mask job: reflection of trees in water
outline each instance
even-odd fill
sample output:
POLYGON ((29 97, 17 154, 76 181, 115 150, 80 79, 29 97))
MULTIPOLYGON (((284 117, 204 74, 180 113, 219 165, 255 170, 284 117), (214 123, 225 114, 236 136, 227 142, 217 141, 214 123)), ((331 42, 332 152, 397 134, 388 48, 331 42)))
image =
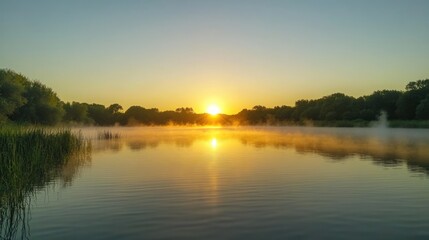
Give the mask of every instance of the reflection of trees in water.
POLYGON ((374 164, 382 166, 397 166, 406 163, 410 170, 429 173, 429 137, 411 130, 406 130, 389 129, 385 131, 374 129, 338 129, 298 128, 282 128, 278 131, 267 128, 269 130, 201 130, 184 129, 183 131, 170 132, 157 129, 155 133, 138 133, 138 136, 124 138, 117 140, 100 143, 94 143, 96 152, 108 149, 117 150, 125 146, 135 151, 158 147, 162 144, 176 145, 178 147, 191 147, 195 141, 209 141, 213 138, 222 141, 229 139, 239 139, 243 145, 249 145, 256 148, 263 148, 267 147, 295 149, 299 154, 315 153, 335 161, 340 161, 353 156, 357 156, 363 159, 371 159, 374 164))
POLYGON ((269 147, 282 148, 293 148, 300 154, 313 153, 335 160, 342 160, 354 156, 358 156, 364 159, 371 159, 374 164, 388 167, 401 165, 405 163, 411 171, 417 171, 429 174, 429 139, 421 139, 415 140, 411 137, 402 136, 386 137, 379 137, 372 135, 349 135, 307 134, 296 133, 292 134, 276 134, 270 137, 256 135, 251 138, 243 137, 240 141, 245 145, 250 145, 259 148, 269 147))
POLYGON ((107 151, 109 150, 114 152, 118 152, 122 150, 124 143, 122 140, 118 139, 112 139, 110 140, 93 140, 92 143, 92 152, 98 152, 107 151))
POLYGON ((191 147, 195 139, 183 137, 178 137, 180 138, 164 139, 155 139, 157 138, 144 140, 140 139, 135 139, 127 141, 127 146, 132 150, 138 151, 139 150, 143 150, 147 148, 156 148, 161 144, 173 144, 180 148, 187 148, 191 147))
MULTIPOLYGON (((19 168, 15 167, 13 173, 6 176, 1 176, 0 199, 0 239, 14 239, 19 238, 24 239, 28 239, 30 235, 29 221, 30 219, 30 207, 32 199, 40 190, 45 189, 48 184, 53 184, 54 180, 59 180, 63 187, 70 186, 73 180, 79 172, 79 169, 90 162, 91 150, 88 145, 79 150, 62 157, 66 158, 55 162, 41 163, 37 165, 19 164, 19 168)), ((10 167, 2 164, 0 168, 5 168, 10 167)), ((6 170, 2 170, 4 173, 6 170)))
POLYGON ((127 146, 132 150, 136 151, 141 150, 148 148, 154 148, 158 147, 159 143, 158 141, 146 141, 135 140, 127 142, 127 146))
POLYGON ((110 150, 110 151, 117 152, 123 149, 124 146, 127 146, 130 150, 135 151, 139 151, 141 150, 157 148, 160 144, 169 144, 167 145, 173 144, 181 148, 190 148, 196 139, 187 137, 178 137, 170 138, 156 137, 152 136, 147 138, 126 138, 110 140, 101 140, 93 142, 93 152, 98 152, 110 150))

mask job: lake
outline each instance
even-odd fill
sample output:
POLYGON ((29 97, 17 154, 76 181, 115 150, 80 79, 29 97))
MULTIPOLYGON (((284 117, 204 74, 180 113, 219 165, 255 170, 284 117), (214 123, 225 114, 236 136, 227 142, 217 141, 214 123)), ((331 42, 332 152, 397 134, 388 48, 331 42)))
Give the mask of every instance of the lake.
POLYGON ((179 127, 118 127, 114 128, 91 128, 73 129, 92 141, 91 156, 83 163, 66 165, 57 178, 43 186, 31 197, 24 229, 18 228, 17 237, 25 235, 33 239, 278 239, 429 239, 429 130, 415 129, 361 128, 249 127, 216 128, 179 127), (120 135, 119 139, 101 139, 97 137, 103 130, 120 135))

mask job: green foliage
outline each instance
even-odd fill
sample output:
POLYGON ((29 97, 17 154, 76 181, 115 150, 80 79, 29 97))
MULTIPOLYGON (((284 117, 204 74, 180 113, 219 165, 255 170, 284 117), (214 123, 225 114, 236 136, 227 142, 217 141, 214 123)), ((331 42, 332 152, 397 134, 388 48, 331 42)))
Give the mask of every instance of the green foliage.
POLYGON ((88 109, 88 117, 92 119, 97 125, 108 125, 109 121, 108 117, 109 119, 108 111, 105 107, 104 105, 96 104, 89 104, 87 105, 88 109))
POLYGON ((158 122, 159 113, 158 109, 155 108, 149 109, 144 108, 140 106, 131 106, 124 114, 125 119, 127 120, 126 124, 130 123, 132 124, 136 122, 142 124, 151 125, 149 124, 154 124, 158 122))
POLYGON ((22 94, 23 94, 24 90, 24 86, 29 82, 25 77, 10 70, 0 70, 0 122, 7 120, 10 115, 18 108, 25 104, 27 101, 22 94))
POLYGON ((374 111, 376 110, 370 109, 363 109, 359 111, 359 119, 361 119, 367 121, 373 121, 375 120, 378 113, 378 112, 374 111))
POLYGON ((312 122, 313 126, 324 127, 368 127, 370 122, 362 120, 341 120, 337 121, 316 121, 312 122))
POLYGON ((429 128, 429 121, 427 120, 394 120, 389 122, 389 127, 394 128, 429 128))
POLYGON ((419 92, 415 90, 411 90, 404 93, 399 99, 397 105, 397 109, 396 111, 399 118, 400 119, 411 120, 415 118, 416 110, 416 109, 420 102, 422 98, 419 93, 419 92))
POLYGON ((123 107, 120 105, 116 103, 115 104, 111 104, 107 109, 108 112, 110 116, 109 117, 109 121, 110 125, 119 123, 120 122, 122 117, 122 113, 119 111, 123 110, 123 107))
MULTIPOLYGON (((406 87, 406 91, 399 99, 397 103, 397 113, 400 119, 404 119, 411 120, 416 118, 417 108, 423 99, 424 100, 429 94, 429 79, 424 80, 420 80, 413 82, 408 83, 406 87)), ((423 109, 419 111, 421 112, 423 110, 423 109)))
POLYGON ((429 79, 424 79, 426 80, 420 80, 411 82, 406 85, 406 90, 409 91, 416 91, 418 90, 429 91, 429 79))
POLYGON ((60 100, 52 89, 47 87, 39 82, 31 82, 26 88, 23 95, 28 102, 16 110, 16 111, 11 118, 18 122, 25 122, 35 124, 50 125, 54 125, 61 121, 64 114, 64 110, 62 104, 60 100))
POLYGON ((351 109, 352 109, 353 105, 354 98, 341 93, 337 93, 324 97, 319 100, 321 105, 320 110, 320 118, 323 120, 343 120, 343 115, 351 109))
POLYGON ((278 106, 274 107, 273 111, 274 113, 274 117, 280 121, 284 121, 289 120, 293 117, 292 116, 294 108, 293 107, 282 105, 284 106, 278 106))
POLYGON ((76 102, 72 102, 71 104, 69 103, 63 104, 63 107, 65 111, 64 120, 64 121, 69 122, 86 123, 90 123, 90 119, 88 116, 88 106, 87 104, 83 104, 76 102))
POLYGON ((416 118, 419 119, 429 119, 429 95, 427 95, 427 97, 421 101, 419 105, 417 106, 416 111, 416 118))
POLYGON ((385 111, 386 112, 389 119, 396 119, 397 117, 396 113, 397 103, 403 93, 399 91, 393 90, 383 90, 381 91, 376 91, 372 94, 368 96, 365 97, 365 101, 366 109, 370 110, 374 113, 372 114, 377 114, 381 112, 381 111, 385 111))
POLYGON ((123 110, 122 106, 116 103, 111 105, 106 109, 110 112, 108 113, 114 114, 119 113, 120 110, 123 110))
POLYGON ((215 117, 204 114, 197 114, 191 107, 184 107, 178 108, 174 111, 160 111, 155 108, 146 108, 139 106, 132 106, 123 113, 121 105, 114 103, 107 107, 103 105, 73 102, 63 104, 51 89, 38 82, 33 82, 21 75, 8 70, 0 70, 0 122, 8 119, 20 123, 24 123, 48 125, 53 125, 60 122, 76 124, 90 124, 103 126, 116 124, 129 125, 164 125, 168 124, 193 125, 219 124, 224 125, 247 124, 255 125, 266 124, 300 124, 304 122, 320 122, 324 125, 328 122, 346 123, 366 121, 376 121, 381 112, 386 112, 389 120, 405 120, 428 119, 429 79, 415 81, 406 84, 406 91, 388 90, 376 91, 369 95, 356 98, 342 93, 336 93, 317 99, 304 99, 296 101, 295 106, 277 106, 273 108, 257 105, 250 109, 245 109, 234 115, 225 115, 221 114, 215 117))
POLYGON ((247 119, 250 124, 261 124, 267 122, 268 116, 271 112, 272 111, 268 111, 266 107, 258 105, 256 106, 254 106, 252 110, 248 112, 247 113, 247 119))

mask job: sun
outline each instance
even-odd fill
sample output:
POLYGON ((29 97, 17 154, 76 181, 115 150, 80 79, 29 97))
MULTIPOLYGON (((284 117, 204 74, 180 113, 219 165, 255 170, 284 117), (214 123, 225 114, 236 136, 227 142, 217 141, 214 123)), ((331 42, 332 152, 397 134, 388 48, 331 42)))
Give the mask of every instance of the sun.
POLYGON ((216 104, 213 104, 209 105, 207 109, 207 113, 214 116, 220 113, 220 109, 216 104))

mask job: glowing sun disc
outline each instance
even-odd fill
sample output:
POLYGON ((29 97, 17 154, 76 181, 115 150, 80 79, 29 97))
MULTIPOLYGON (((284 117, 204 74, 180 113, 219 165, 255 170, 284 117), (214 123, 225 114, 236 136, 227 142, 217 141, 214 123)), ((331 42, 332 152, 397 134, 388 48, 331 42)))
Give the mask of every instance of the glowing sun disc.
POLYGON ((220 108, 216 105, 212 104, 214 105, 210 105, 207 109, 207 113, 209 113, 211 115, 216 115, 220 113, 220 108))

